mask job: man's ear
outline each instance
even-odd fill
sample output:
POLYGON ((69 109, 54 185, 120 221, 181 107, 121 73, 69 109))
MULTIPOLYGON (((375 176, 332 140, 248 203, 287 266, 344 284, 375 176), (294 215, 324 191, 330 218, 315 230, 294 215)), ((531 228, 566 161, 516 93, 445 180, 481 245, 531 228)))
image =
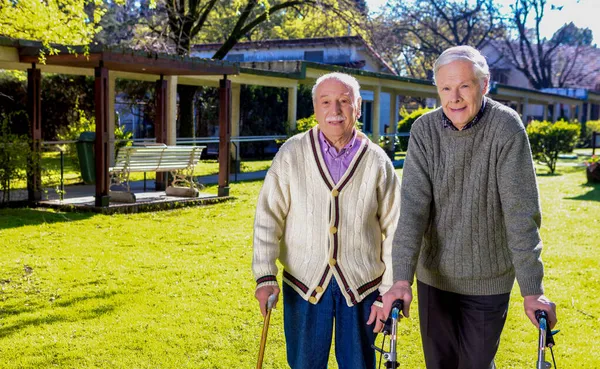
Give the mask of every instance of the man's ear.
POLYGON ((482 94, 485 96, 489 90, 490 78, 486 78, 484 81, 484 83, 482 89, 482 94))
POLYGON ((361 116, 362 100, 361 96, 360 98, 359 96, 357 99, 357 115, 356 119, 358 120, 361 116))

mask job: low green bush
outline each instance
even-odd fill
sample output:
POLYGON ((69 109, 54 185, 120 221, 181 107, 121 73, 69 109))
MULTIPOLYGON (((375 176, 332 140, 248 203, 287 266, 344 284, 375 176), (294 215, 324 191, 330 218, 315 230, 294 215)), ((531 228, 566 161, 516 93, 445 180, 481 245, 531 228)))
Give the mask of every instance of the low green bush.
POLYGON ((568 153, 572 152, 578 140, 580 132, 580 125, 577 123, 572 123, 563 120, 553 123, 546 121, 532 121, 526 128, 531 146, 532 153, 534 158, 549 168, 551 173, 555 172, 557 162, 559 153, 568 153))
POLYGON ((597 120, 593 121, 587 121, 585 124, 585 131, 583 135, 583 139, 582 146, 587 147, 591 147, 592 143, 591 141, 592 139, 592 133, 595 132, 600 133, 600 120, 597 120))
MULTIPOLYGON (((81 133, 86 131, 95 132, 96 127, 95 123, 95 119, 93 116, 87 117, 86 112, 76 107, 76 111, 79 118, 73 121, 67 126, 61 128, 57 136, 60 141, 69 141, 78 140, 81 133)), ((125 142, 122 140, 128 140, 132 138, 132 133, 125 131, 122 127, 115 125, 114 133, 116 142, 114 155, 116 155, 120 147, 131 145, 131 142, 125 142)), ((79 171, 80 165, 78 155, 77 156, 76 144, 68 144, 61 147, 61 148, 72 162, 75 167, 79 171)))
POLYGON ((10 128, 11 124, 11 120, 20 114, 26 114, 22 112, 17 113, 12 113, 8 115, 3 114, 0 123, 0 189, 2 196, 0 199, 0 203, 4 203, 10 201, 10 194, 11 182, 22 181, 26 180, 26 171, 23 169, 27 168, 29 158, 31 153, 30 144, 27 136, 12 134, 10 128))
MULTIPOLYGON (((404 109, 400 110, 400 114, 403 118, 398 123, 397 132, 410 132, 412 125, 419 117, 434 109, 428 108, 420 108, 409 113, 404 109)), ((403 151, 407 150, 409 137, 400 137, 399 140, 397 149, 403 151)))

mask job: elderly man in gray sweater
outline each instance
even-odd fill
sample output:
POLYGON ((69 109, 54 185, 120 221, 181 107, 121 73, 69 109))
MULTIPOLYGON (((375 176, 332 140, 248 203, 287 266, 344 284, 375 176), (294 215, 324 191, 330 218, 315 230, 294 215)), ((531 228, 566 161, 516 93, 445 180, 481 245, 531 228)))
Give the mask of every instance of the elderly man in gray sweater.
POLYGON ((405 300, 404 315, 408 316, 412 295, 411 285, 416 272, 420 327, 427 369, 473 369, 494 368, 494 359, 506 318, 510 294, 516 277, 524 302, 526 316, 536 325, 535 310, 547 310, 551 327, 556 323, 555 305, 545 297, 542 282, 544 272, 541 257, 542 242, 539 234, 541 211, 534 167, 527 135, 519 116, 515 111, 484 96, 488 92, 490 73, 485 58, 473 47, 459 46, 448 49, 440 55, 434 66, 435 81, 442 106, 418 119, 412 127, 401 187, 401 212, 392 248, 394 285, 383 297, 384 312, 388 313, 395 298, 405 300))

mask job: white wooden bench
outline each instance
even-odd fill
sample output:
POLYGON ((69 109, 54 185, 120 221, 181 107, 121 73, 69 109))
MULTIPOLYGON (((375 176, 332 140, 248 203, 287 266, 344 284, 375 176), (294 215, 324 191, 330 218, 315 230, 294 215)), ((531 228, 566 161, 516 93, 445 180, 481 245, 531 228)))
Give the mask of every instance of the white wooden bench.
MULTIPOLYGON (((116 187, 126 188, 126 192, 131 193, 129 181, 130 173, 135 172, 168 172, 172 175, 172 180, 168 187, 173 188, 186 188, 197 194, 196 185, 193 179, 193 175, 194 169, 200 159, 202 151, 206 146, 170 146, 158 144, 157 145, 137 146, 128 146, 120 148, 114 166, 109 168, 109 172, 111 175, 111 188, 116 187)), ((186 191, 178 191, 183 194, 186 191)))

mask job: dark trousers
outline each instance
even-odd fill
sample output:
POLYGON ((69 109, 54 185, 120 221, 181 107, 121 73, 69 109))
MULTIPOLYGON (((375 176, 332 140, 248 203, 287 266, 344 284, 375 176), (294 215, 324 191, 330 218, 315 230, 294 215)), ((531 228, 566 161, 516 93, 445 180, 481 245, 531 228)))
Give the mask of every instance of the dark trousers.
POLYGON ((472 296, 443 291, 418 281, 417 285, 420 326, 427 369, 495 369, 494 357, 498 349, 500 337, 507 315, 510 293, 498 295, 482 296, 472 296))

